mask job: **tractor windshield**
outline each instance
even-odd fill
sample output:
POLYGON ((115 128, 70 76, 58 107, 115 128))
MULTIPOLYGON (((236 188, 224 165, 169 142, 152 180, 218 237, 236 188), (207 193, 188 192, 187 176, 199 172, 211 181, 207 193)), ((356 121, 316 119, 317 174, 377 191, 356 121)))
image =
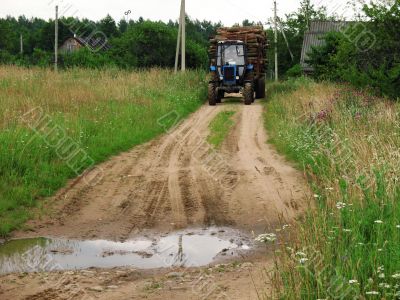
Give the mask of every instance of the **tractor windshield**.
POLYGON ((230 64, 241 65, 245 65, 244 46, 245 45, 239 45, 231 44, 229 45, 220 45, 218 48, 218 65, 220 66, 230 64))

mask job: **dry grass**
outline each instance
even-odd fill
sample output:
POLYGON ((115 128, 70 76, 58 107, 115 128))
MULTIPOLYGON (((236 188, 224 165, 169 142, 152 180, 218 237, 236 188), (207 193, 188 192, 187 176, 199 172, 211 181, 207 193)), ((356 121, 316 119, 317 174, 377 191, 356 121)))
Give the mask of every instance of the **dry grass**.
POLYGON ((400 277, 400 252, 398 248, 400 241, 400 208, 398 202, 400 198, 399 174, 400 168, 400 125, 399 104, 388 100, 375 98, 367 93, 356 91, 348 86, 325 83, 318 84, 303 80, 283 84, 279 89, 292 91, 285 94, 275 93, 267 107, 266 124, 273 142, 278 148, 306 171, 315 192, 316 210, 308 214, 304 221, 297 226, 291 242, 283 248, 279 260, 280 270, 276 281, 281 299, 363 299, 375 294, 383 299, 395 299, 400 290, 397 277, 400 277))

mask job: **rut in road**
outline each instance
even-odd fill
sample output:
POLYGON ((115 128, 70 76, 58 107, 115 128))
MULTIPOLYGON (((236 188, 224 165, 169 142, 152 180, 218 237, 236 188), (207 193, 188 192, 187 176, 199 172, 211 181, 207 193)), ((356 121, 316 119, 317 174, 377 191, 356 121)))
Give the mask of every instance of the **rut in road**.
POLYGON ((144 145, 136 147, 131 151, 119 155, 100 165, 104 170, 104 177, 95 187, 89 187, 82 181, 76 182, 58 193, 55 199, 54 212, 49 220, 33 221, 34 236, 63 236, 73 238, 99 238, 119 240, 125 240, 131 235, 146 229, 169 230, 191 226, 216 225, 228 225, 251 230, 259 230, 273 226, 284 220, 289 222, 298 216, 306 209, 309 198, 309 192, 302 174, 293 168, 266 143, 267 138, 263 125, 263 106, 257 103, 250 106, 225 104, 214 107, 204 106, 171 132, 144 145), (235 117, 236 124, 219 151, 215 151, 207 144, 208 126, 212 119, 223 110, 237 110, 235 117))

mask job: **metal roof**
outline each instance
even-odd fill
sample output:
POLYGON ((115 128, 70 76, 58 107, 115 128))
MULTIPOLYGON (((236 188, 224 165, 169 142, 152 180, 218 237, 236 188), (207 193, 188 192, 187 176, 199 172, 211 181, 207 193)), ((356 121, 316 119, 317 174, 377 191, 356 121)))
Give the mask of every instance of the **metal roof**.
POLYGON ((305 61, 308 59, 308 53, 311 52, 312 47, 322 46, 326 42, 321 38, 327 33, 333 31, 339 31, 348 26, 350 22, 340 21, 311 21, 310 23, 309 30, 306 31, 304 35, 300 64, 305 72, 313 72, 313 67, 308 65, 305 61))

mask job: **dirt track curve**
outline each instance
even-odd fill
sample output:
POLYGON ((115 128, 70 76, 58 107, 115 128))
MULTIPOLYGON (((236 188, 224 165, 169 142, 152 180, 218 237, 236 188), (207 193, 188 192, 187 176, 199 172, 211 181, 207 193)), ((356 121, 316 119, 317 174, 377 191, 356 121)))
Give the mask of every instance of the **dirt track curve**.
MULTIPOLYGON (((87 185, 85 181, 73 182, 56 196, 56 202, 49 220, 35 221, 30 224, 33 231, 29 236, 61 236, 71 238, 102 238, 122 241, 144 229, 156 229, 170 230, 200 225, 229 225, 239 228, 259 231, 285 221, 289 221, 300 214, 306 207, 307 197, 306 186, 302 174, 295 170, 266 143, 267 139, 262 120, 263 106, 257 103, 251 106, 232 104, 225 104, 214 107, 204 106, 171 132, 151 142, 114 157, 100 166, 104 171, 104 176, 98 184, 92 187, 87 185), (206 141, 210 121, 220 112, 228 109, 237 111, 235 118, 236 124, 220 151, 215 151, 206 141)), ((26 231, 16 236, 27 236, 26 231)))

